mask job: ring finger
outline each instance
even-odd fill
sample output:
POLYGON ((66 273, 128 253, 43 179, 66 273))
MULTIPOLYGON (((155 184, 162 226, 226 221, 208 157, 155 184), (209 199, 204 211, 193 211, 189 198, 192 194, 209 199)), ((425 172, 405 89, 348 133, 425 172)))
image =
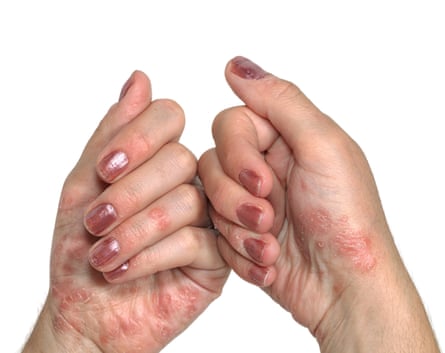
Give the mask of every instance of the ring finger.
POLYGON ((153 245, 146 248, 113 270, 104 273, 105 279, 110 282, 119 283, 150 275, 162 271, 186 266, 190 266, 206 270, 215 270, 224 267, 224 262, 219 254, 217 249, 215 231, 207 228, 197 227, 184 227, 153 245))

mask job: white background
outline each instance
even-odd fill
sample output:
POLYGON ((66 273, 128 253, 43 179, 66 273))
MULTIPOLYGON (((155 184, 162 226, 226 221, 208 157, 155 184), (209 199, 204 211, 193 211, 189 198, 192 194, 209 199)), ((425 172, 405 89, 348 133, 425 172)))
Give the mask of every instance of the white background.
MULTIPOLYGON (((362 146, 372 166, 395 240, 425 303, 441 345, 445 346, 444 231, 445 192, 444 153, 445 15, 441 1, 252 1, 67 1, 1 0, 0 7, 0 133, 1 240, 0 343, 2 352, 18 352, 29 333, 44 301, 48 285, 48 264, 54 217, 62 182, 77 159, 86 141, 110 105, 117 100, 121 86, 134 69, 144 70, 152 79, 154 98, 166 97, 176 99, 183 107, 187 116, 187 125, 182 141, 198 156, 213 144, 210 132, 211 121, 218 111, 239 103, 225 83, 223 73, 226 62, 235 55, 248 56, 269 71, 298 84, 317 105, 336 120, 362 146)), ((166 348, 163 352, 318 352, 314 339, 263 293, 232 275, 222 296, 189 329, 166 348)))

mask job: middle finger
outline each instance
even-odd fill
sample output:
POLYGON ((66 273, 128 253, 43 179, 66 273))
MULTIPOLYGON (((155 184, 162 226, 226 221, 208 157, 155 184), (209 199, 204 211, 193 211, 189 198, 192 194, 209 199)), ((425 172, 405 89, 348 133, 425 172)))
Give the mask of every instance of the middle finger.
POLYGON ((182 145, 178 143, 170 143, 165 145, 150 159, 142 165, 140 167, 108 187, 87 209, 84 221, 86 227, 91 234, 99 236, 104 235, 132 215, 138 212, 157 199, 180 184, 189 182, 195 177, 197 165, 196 159, 192 153, 182 145))

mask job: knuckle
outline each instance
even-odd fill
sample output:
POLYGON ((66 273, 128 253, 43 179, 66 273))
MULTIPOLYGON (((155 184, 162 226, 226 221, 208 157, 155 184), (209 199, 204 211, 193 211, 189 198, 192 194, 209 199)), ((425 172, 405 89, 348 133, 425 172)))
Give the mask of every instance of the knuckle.
POLYGON ((171 143, 167 146, 172 150, 171 156, 172 155, 171 161, 174 165, 174 167, 194 173, 196 172, 197 166, 197 160, 193 153, 183 145, 179 143, 171 143))
POLYGON ((272 96, 278 101, 282 104, 290 104, 296 101, 303 94, 299 87, 292 83, 293 82, 282 80, 274 81, 271 88, 272 96))
POLYGON ((133 145, 134 143, 137 147, 137 151, 142 154, 146 154, 150 155, 154 152, 156 147, 153 139, 146 133, 145 132, 138 129, 134 129, 132 133, 132 137, 133 145))
POLYGON ((167 208, 161 206, 157 206, 150 209, 147 214, 149 220, 150 220, 151 228, 161 233, 166 232, 170 229, 172 224, 172 220, 171 216, 167 208))
POLYGON ((183 125, 185 122, 185 116, 184 112, 182 108, 178 103, 173 100, 169 99, 160 99, 153 101, 152 104, 153 109, 157 110, 163 113, 162 115, 166 117, 178 119, 183 125))
POLYGON ((215 137, 216 132, 220 130, 221 129, 223 125, 227 124, 228 121, 232 122, 233 118, 238 119, 236 118, 240 116, 244 117, 248 116, 248 108, 247 108, 243 106, 238 106, 234 107, 231 107, 223 110, 217 114, 212 124, 212 132, 215 137))
POLYGON ((179 198, 186 204, 189 205, 195 205, 198 203, 205 203, 206 200, 204 196, 202 191, 199 190, 199 188, 193 185, 189 184, 183 184, 178 187, 179 198))
POLYGON ((179 186, 177 190, 179 195, 178 199, 176 203, 176 209, 188 218, 188 224, 201 224, 208 223, 208 215, 207 200, 204 193, 195 186, 188 184, 184 184, 179 186))
POLYGON ((187 227, 183 230, 186 232, 186 236, 182 237, 183 244, 182 245, 185 251, 192 253, 196 252, 200 249, 202 241, 200 240, 202 239, 201 228, 193 227, 187 227))
POLYGON ((69 210, 84 202, 88 202, 90 198, 89 195, 91 189, 86 187, 81 183, 79 182, 78 177, 80 177, 73 172, 71 172, 66 179, 63 185, 60 197, 59 204, 59 210, 69 210))
POLYGON ((216 151, 216 149, 215 148, 211 148, 204 152, 200 157, 198 162, 199 168, 199 174, 201 182, 203 182, 203 177, 205 177, 205 173, 201 173, 204 172, 206 169, 206 167, 210 161, 213 154, 214 155, 216 151))

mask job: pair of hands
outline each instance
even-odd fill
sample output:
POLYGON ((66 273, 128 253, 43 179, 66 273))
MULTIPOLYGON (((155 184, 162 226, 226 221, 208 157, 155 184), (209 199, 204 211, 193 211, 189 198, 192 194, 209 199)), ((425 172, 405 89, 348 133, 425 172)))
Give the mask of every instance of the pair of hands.
POLYGON ((410 295, 400 307, 416 305, 423 314, 422 306, 393 244, 370 169, 360 148, 335 122, 318 110, 297 87, 266 72, 245 58, 236 57, 226 67, 227 82, 246 105, 225 110, 216 117, 212 128, 216 147, 208 151, 198 160, 178 141, 184 125, 184 113, 174 101, 152 99, 149 79, 142 72, 134 72, 123 88, 118 103, 112 106, 87 145, 79 161, 65 182, 60 201, 53 241, 50 288, 47 300, 25 351, 67 351, 74 349, 91 352, 157 352, 182 331, 220 294, 231 267, 244 279, 263 288, 276 301, 292 314, 297 322, 307 327, 318 340, 322 351, 346 350, 338 344, 364 327, 363 316, 373 312, 376 318, 365 324, 377 328, 388 319, 387 308, 394 305, 394 295, 409 290, 410 295), (198 174, 203 187, 197 181, 198 174))

